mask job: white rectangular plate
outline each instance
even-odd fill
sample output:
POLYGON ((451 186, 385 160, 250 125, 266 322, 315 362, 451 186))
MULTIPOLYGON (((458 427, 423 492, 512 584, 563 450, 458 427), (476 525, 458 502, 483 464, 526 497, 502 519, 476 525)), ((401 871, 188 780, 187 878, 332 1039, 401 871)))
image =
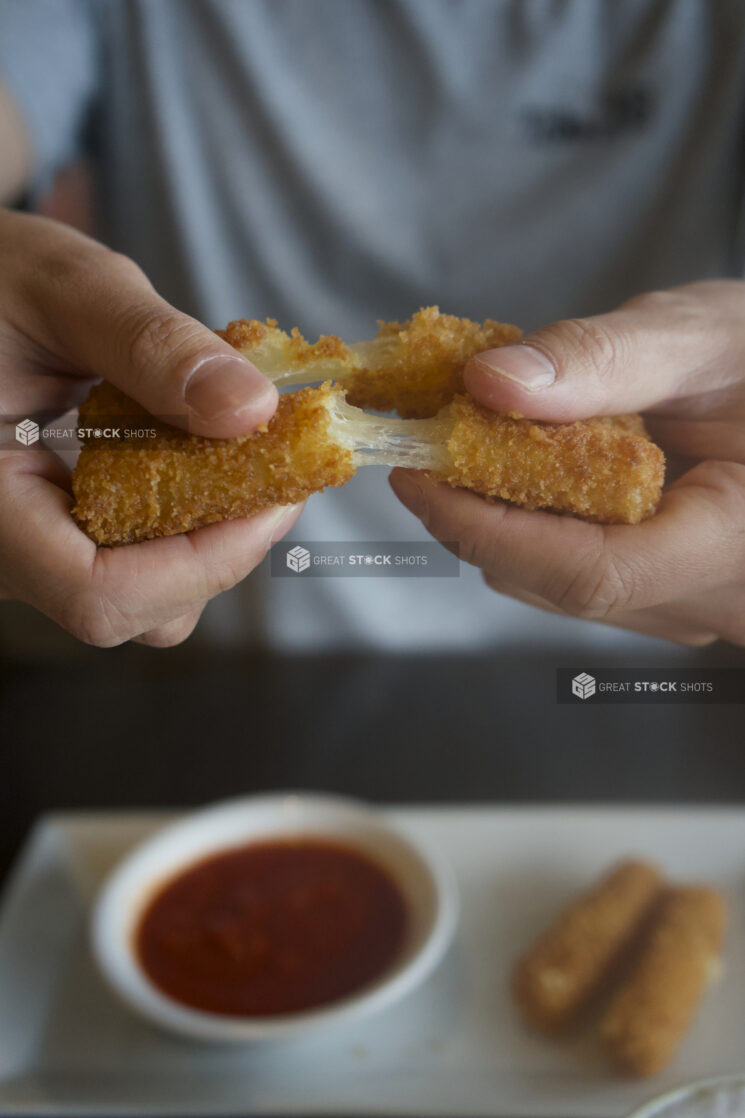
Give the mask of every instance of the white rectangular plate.
POLYGON ((359 1025, 306 1040, 238 1048, 201 1045, 159 1033, 118 1004, 97 975, 87 948, 87 920, 93 895, 108 869, 131 846, 174 815, 170 814, 65 814, 45 817, 37 824, 8 887, 0 921, 0 1114, 162 1114, 499 1116, 503 1118, 620 1118, 645 1099, 681 1081, 745 1068, 745 889, 745 810, 685 808, 456 808, 398 808, 389 814, 402 827, 439 845, 456 869, 462 897, 462 916, 454 947, 436 974, 406 1001, 359 1025), (653 1081, 629 1084, 608 1071, 591 1026, 579 1036, 556 1043, 528 1034, 516 1018, 506 987, 511 964, 562 903, 616 859, 633 853, 656 860, 683 882, 700 879, 725 889, 732 908, 726 980, 711 993, 673 1068, 653 1081))

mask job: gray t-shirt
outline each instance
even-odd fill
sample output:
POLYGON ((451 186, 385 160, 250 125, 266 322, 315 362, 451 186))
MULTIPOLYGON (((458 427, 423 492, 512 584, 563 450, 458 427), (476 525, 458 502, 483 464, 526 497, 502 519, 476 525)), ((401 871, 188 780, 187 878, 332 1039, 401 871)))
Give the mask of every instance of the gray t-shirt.
MULTIPOLYGON (((27 117, 36 154, 36 194, 50 182, 55 170, 85 150, 95 161, 102 237, 135 258, 167 299, 215 327, 237 317, 274 317, 311 335, 331 331, 351 340, 372 336, 377 318, 405 319, 420 306, 437 302, 446 312, 513 321, 527 329, 561 317, 600 312, 638 291, 742 271, 738 230, 743 196, 743 114, 745 94, 745 3, 734 0, 235 0, 0 0, 0 72, 27 117)), ((657 643, 542 613, 487 591, 477 571, 464 566, 458 579, 272 579, 264 566, 208 612, 205 632, 222 641, 262 638, 280 647, 319 648, 328 644, 467 649, 524 640, 653 648, 657 643)), ((344 489, 313 497, 292 535, 300 540, 420 540, 427 534, 387 490, 386 471, 369 467, 344 489)))

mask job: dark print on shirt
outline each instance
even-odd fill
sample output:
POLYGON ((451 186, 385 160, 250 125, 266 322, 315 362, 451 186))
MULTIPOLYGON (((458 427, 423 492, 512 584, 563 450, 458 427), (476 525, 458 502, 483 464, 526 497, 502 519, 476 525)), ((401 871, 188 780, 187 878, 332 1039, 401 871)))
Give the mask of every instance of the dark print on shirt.
POLYGON ((640 87, 608 92, 596 109, 585 114, 555 105, 531 105, 523 109, 521 116, 523 128, 529 139, 535 143, 576 142, 611 139, 628 132, 640 130, 652 116, 653 100, 650 90, 640 87))

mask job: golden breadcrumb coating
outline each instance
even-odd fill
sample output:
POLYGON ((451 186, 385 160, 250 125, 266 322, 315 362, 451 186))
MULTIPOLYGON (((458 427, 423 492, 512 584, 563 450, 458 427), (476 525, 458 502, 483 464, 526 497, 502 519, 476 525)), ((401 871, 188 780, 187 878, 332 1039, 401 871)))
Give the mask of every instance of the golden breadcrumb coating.
POLYGON ((288 334, 277 328, 276 320, 237 320, 217 333, 250 360, 272 380, 287 384, 316 379, 335 378, 345 385, 349 402, 355 406, 396 412, 404 418, 426 418, 434 415, 464 389, 462 373, 467 360, 477 353, 517 341, 523 333, 518 327, 489 320, 481 324, 468 319, 440 313, 435 306, 420 309, 408 322, 380 322, 376 340, 347 346, 336 336, 323 336, 314 344, 307 342, 296 328, 288 334))
POLYGON ((633 943, 661 892, 663 878, 653 865, 630 861, 621 864, 561 912, 553 923, 515 967, 512 982, 513 996, 524 1018, 534 1027, 548 1033, 557 1032, 571 1025, 606 986, 633 943))
POLYGON ((635 416, 581 421, 564 424, 550 424, 497 413, 475 403, 470 397, 458 395, 451 406, 456 425, 447 445, 454 468, 445 478, 452 484, 529 508, 547 508, 604 523, 635 524, 652 514, 659 500, 664 476, 664 454, 644 433, 635 433, 635 416))
POLYGON ((94 441, 83 448, 73 475, 73 491, 77 502, 72 513, 85 532, 100 545, 116 545, 185 532, 211 523, 249 516, 271 506, 297 503, 325 487, 345 484, 356 471, 351 453, 327 437, 330 399, 341 391, 328 383, 282 396, 272 420, 251 434, 228 440, 191 436, 179 429, 155 421, 117 389, 105 383, 93 388, 80 413, 82 424, 93 428, 103 418, 144 416, 157 433, 155 439, 123 440, 98 446, 94 441))
POLYGON ((692 1022, 704 994, 720 968, 720 957, 726 922, 726 902, 719 892, 706 886, 670 889, 660 903, 628 979, 616 993, 602 1021, 601 1034, 606 1052, 617 1069, 632 1076, 643 1077, 656 1074, 668 1065, 692 1022))
POLYGON ((73 474, 74 517, 96 543, 112 545, 182 532, 213 522, 250 515, 270 506, 296 503, 322 488, 344 484, 362 464, 400 465, 426 469, 451 485, 532 508, 548 508, 607 523, 635 523, 653 511, 660 494, 664 468, 663 454, 648 438, 629 429, 624 417, 554 425, 493 413, 466 396, 458 396, 436 416, 426 420, 401 420, 372 416, 346 403, 341 388, 328 383, 283 395, 270 422, 248 435, 228 440, 191 436, 179 428, 155 420, 110 384, 95 386, 80 411, 81 425, 91 429, 109 425, 119 417, 154 428, 156 438, 88 439, 73 474))
POLYGON ((326 487, 344 484, 361 464, 374 463, 430 469, 441 481, 529 508, 548 508, 605 523, 635 523, 654 512, 664 479, 664 456, 647 436, 640 416, 626 416, 555 425, 492 412, 460 393, 464 363, 472 354, 517 340, 518 328, 488 320, 483 325, 424 307, 406 323, 382 323, 376 340, 350 347, 333 335, 309 344, 295 328, 289 335, 278 329, 275 320, 232 322, 220 335, 280 384, 329 377, 338 382, 283 395, 272 421, 250 434, 232 440, 200 438, 152 417, 111 385, 95 386, 80 412, 81 425, 91 429, 123 418, 155 429, 155 438, 87 439, 73 476, 76 520, 97 543, 111 545, 188 531, 209 523, 251 515, 271 505, 295 503, 326 487), (369 417, 353 404, 398 411, 409 421, 369 417), (345 403, 340 385, 348 387, 349 404, 345 403))
POLYGON ((346 395, 351 404, 383 411, 395 410, 404 418, 425 418, 437 414, 456 394, 464 391, 462 372, 467 360, 475 354, 517 341, 523 333, 518 327, 490 320, 480 324, 468 319, 440 313, 437 307, 422 308, 407 323, 379 322, 380 364, 377 368, 373 363, 352 375, 346 395))
MULTIPOLYGON (((293 370, 308 370, 311 374, 315 366, 337 363, 341 374, 346 367, 359 368, 359 362, 347 345, 334 335, 321 336, 316 343, 307 343, 296 327, 288 334, 277 328, 277 319, 268 318, 263 322, 256 320, 237 320, 229 323, 225 330, 215 330, 216 334, 225 340, 234 348, 253 360, 253 354, 257 361, 268 366, 263 370, 270 378, 272 373, 293 370)), ((326 370, 319 379, 327 379, 331 374, 326 370)))

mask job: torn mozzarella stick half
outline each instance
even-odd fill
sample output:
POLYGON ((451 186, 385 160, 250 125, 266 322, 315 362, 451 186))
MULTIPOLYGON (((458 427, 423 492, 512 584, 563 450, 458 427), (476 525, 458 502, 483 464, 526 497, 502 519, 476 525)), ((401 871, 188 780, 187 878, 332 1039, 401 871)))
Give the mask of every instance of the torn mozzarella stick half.
POLYGON ((178 428, 156 421, 107 382, 94 387, 81 409, 81 425, 88 430, 109 426, 120 416, 145 419, 153 427, 154 437, 89 440, 82 450, 73 476, 74 518, 99 545, 116 545, 185 532, 218 521, 250 516, 269 506, 294 504, 327 487, 344 485, 362 465, 404 466, 425 470, 451 485, 531 508, 553 509, 601 522, 634 524, 652 513, 659 498, 664 470, 663 454, 642 432, 622 420, 599 419, 563 425, 550 425, 495 413, 460 395, 430 419, 406 420, 371 415, 349 404, 340 386, 328 383, 281 395, 277 411, 269 422, 248 435, 228 440, 192 436, 178 428))
POLYGON ((295 327, 289 335, 277 327, 276 320, 236 320, 217 333, 239 351, 280 388, 331 379, 344 386, 350 404, 382 411, 396 411, 404 418, 424 418, 434 416, 459 393, 464 391, 462 372, 467 360, 475 354, 518 341, 522 333, 518 327, 488 319, 482 324, 468 319, 440 313, 436 306, 420 309, 408 322, 380 322, 377 337, 373 340, 347 345, 335 336, 323 336, 315 343, 308 343, 295 327))
POLYGON ((601 1034, 606 1052, 617 1069, 631 1076, 644 1077, 656 1074, 669 1064, 682 1041, 708 988, 721 974, 721 955, 727 915, 726 900, 717 890, 694 886, 670 889, 661 902, 631 972, 612 1000, 601 1023, 601 1034))
POLYGON ((629 861, 619 865, 561 911, 551 925, 516 965, 512 977, 513 996, 525 1020, 536 1029, 548 1033, 556 1033, 571 1026, 608 985, 632 945, 662 890, 662 877, 656 867, 643 862, 629 861))

